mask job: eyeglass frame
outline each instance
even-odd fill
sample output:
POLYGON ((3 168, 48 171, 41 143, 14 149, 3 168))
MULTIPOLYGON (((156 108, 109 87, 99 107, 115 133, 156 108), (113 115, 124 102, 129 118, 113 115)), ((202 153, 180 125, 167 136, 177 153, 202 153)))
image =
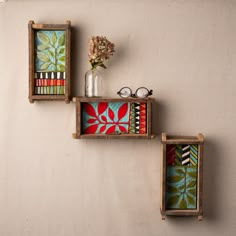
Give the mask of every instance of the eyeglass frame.
POLYGON ((123 87, 116 93, 121 97, 124 98, 132 97, 133 98, 142 98, 138 96, 137 95, 138 90, 142 89, 146 89, 148 93, 145 97, 141 97, 144 98, 145 98, 149 96, 153 95, 153 90, 149 90, 145 87, 140 87, 137 89, 136 90, 134 94, 133 95, 132 91, 130 87, 125 87, 127 86, 123 87), (126 97, 122 97, 121 94, 121 90, 123 89, 126 88, 130 90, 130 95, 126 97))

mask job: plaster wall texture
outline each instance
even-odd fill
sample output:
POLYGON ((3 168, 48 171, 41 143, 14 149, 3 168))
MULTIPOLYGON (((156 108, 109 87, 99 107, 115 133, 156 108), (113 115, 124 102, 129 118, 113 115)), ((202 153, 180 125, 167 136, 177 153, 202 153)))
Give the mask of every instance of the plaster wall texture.
POLYGON ((10 0, 5 3, 0 3, 0 147, 0 236, 151 236, 184 235, 231 236, 236 235, 236 181, 235 167, 236 137, 236 1, 231 0, 126 0, 102 0, 56 1, 10 0), (73 140, 70 135, 75 131, 75 107, 72 102, 68 105, 63 102, 39 102, 28 104, 28 37, 27 26, 29 19, 39 23, 63 23, 68 19, 72 21, 72 95, 83 95, 84 75, 89 66, 87 62, 87 38, 92 35, 103 35, 116 44, 116 53, 107 64, 108 69, 103 71, 104 81, 104 91, 107 96, 116 97, 116 93, 122 86, 129 86, 134 90, 142 85, 154 90, 153 132, 158 134, 157 140, 73 140), (160 187, 160 135, 163 131, 177 134, 194 135, 201 131, 206 137, 204 157, 204 220, 200 223, 194 218, 172 218, 162 221, 159 213, 160 187))

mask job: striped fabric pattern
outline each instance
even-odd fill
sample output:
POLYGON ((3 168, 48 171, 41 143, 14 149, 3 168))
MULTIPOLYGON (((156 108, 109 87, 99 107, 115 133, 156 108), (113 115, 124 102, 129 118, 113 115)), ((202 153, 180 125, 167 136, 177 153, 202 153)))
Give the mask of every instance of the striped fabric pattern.
POLYGON ((36 72, 34 77, 35 79, 35 95, 64 95, 65 93, 65 72, 36 72))
POLYGON ((196 144, 190 144, 192 145, 186 144, 168 144, 166 148, 166 163, 167 165, 184 166, 197 166, 198 162, 198 145, 196 144))
POLYGON ((189 166, 190 162, 190 145, 182 145, 182 157, 181 161, 182 165, 189 166))

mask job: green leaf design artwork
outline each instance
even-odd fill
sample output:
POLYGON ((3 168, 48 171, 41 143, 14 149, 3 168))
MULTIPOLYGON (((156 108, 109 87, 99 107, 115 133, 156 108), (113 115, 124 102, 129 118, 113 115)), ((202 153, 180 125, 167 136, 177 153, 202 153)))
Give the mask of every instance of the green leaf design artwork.
POLYGON ((194 180, 192 181, 187 184, 187 188, 191 188, 195 186, 196 185, 196 181, 194 180))
POLYGON ((181 181, 179 180, 183 180, 183 177, 179 176, 169 176, 171 177, 167 177, 167 181, 170 183, 175 183, 181 181))
POLYGON ((180 190, 176 187, 169 185, 167 185, 167 192, 172 193, 178 193, 179 191, 180 190))
POLYGON ((38 51, 43 51, 49 48, 51 46, 47 45, 41 44, 37 46, 38 51))
POLYGON ((57 41, 57 37, 55 32, 53 30, 51 37, 51 44, 55 46, 57 41))
POLYGON ((36 32, 35 43, 36 47, 35 54, 35 65, 36 71, 47 71, 64 72, 65 70, 65 31, 54 31, 40 30, 36 32))
POLYGON ((183 198, 182 198, 179 204, 179 208, 184 209, 188 208, 187 207, 187 204, 185 199, 183 198))
POLYGON ((62 34, 59 39, 58 42, 58 46, 63 46, 65 43, 65 34, 62 34))
POLYGON ((49 56, 47 54, 40 52, 38 52, 37 55, 38 59, 43 62, 49 62, 50 60, 49 56))
POLYGON ((193 197, 190 195, 186 194, 186 198, 189 205, 195 205, 195 202, 194 197, 193 197))
POLYGON ((188 189, 188 193, 193 194, 191 195, 196 196, 196 189, 195 188, 193 189, 188 189))
POLYGON ((168 198, 167 203, 167 205, 174 205, 178 203, 179 199, 178 195, 173 195, 175 196, 170 196, 172 197, 168 198))
POLYGON ((38 31, 37 36, 38 38, 41 43, 47 46, 49 45, 50 41, 47 35, 43 33, 39 32, 38 31))
POLYGON ((61 47, 58 53, 60 54, 64 54, 65 52, 65 48, 61 47))
POLYGON ((166 177, 166 208, 169 209, 196 209, 197 195, 197 168, 193 166, 167 166, 166 177))
POLYGON ((50 62, 45 62, 47 63, 41 64, 41 67, 39 67, 43 70, 47 69, 50 65, 50 62))
POLYGON ((62 65, 58 64, 57 67, 57 71, 63 72, 64 70, 65 72, 65 67, 62 65))
POLYGON ((196 172, 190 172, 186 173, 191 177, 194 178, 196 178, 197 175, 196 172))

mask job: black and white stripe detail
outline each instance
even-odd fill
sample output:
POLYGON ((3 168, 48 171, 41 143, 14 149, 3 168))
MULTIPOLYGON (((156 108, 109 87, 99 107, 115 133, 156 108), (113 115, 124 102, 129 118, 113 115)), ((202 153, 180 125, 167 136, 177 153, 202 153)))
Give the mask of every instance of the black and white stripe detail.
POLYGON ((182 145, 182 159, 181 161, 182 165, 189 166, 190 164, 190 145, 182 145))

